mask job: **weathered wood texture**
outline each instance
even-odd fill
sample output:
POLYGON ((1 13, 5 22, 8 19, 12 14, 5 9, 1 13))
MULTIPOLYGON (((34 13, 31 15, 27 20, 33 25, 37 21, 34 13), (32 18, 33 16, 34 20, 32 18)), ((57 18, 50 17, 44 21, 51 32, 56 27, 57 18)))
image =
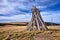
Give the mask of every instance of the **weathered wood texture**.
POLYGON ((34 30, 34 28, 35 26, 35 29, 40 30, 47 30, 47 28, 45 24, 45 23, 42 18, 39 10, 35 7, 33 7, 32 10, 32 16, 31 23, 30 21, 27 27, 28 30, 34 30))

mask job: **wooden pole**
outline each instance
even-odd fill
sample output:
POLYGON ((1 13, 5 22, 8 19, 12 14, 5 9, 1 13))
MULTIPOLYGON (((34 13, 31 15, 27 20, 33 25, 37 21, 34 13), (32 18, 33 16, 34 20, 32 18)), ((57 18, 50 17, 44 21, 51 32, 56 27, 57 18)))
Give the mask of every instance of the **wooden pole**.
POLYGON ((34 26, 36 26, 36 30, 37 29, 40 31, 42 27, 42 30, 47 30, 47 28, 44 21, 43 20, 39 11, 35 6, 32 10, 32 17, 31 21, 28 26, 29 26, 28 29, 33 30, 34 30, 34 26))

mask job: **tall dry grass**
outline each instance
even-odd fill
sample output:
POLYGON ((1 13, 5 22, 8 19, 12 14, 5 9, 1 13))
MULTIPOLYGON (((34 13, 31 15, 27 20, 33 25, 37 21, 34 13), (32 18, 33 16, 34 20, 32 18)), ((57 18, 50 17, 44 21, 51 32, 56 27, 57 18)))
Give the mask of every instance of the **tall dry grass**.
POLYGON ((49 26, 48 29, 50 30, 44 31, 37 31, 39 30, 33 31, 26 31, 26 26, 6 26, 4 27, 0 27, 0 40, 34 40, 33 36, 38 34, 39 33, 49 34, 55 38, 56 40, 60 40, 60 26, 49 26))

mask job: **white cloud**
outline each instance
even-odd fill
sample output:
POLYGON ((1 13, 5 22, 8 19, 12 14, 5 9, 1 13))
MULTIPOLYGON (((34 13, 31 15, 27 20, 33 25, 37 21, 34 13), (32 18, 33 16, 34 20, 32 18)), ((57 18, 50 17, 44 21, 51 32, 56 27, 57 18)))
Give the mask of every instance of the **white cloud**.
POLYGON ((32 5, 36 5, 37 7, 41 9, 46 8, 53 5, 57 4, 57 1, 49 0, 37 0, 39 1, 35 0, 36 1, 32 0, 2 0, 2 2, 0 2, 0 14, 5 13, 3 14, 8 13, 12 11, 13 11, 18 8, 21 9, 25 9, 29 10, 30 9, 31 11, 32 5))
MULTIPOLYGON (((0 20, 5 20, 3 19, 8 20, 10 20, 7 22, 22 22, 31 21, 31 18, 32 14, 30 13, 26 14, 23 14, 11 16, 7 17, 9 16, 0 16, 0 20)), ((47 12, 41 12, 42 17, 45 22, 51 22, 60 23, 60 11, 49 11, 47 12)), ((4 21, 2 22, 6 22, 8 21, 4 21)))
MULTIPOLYGON (((10 16, 8 17, 8 16, 0 16, 0 20, 6 19, 6 20, 12 20, 7 22, 11 22, 11 21, 30 21, 31 18, 31 13, 26 14, 28 13, 24 14, 24 13, 18 15, 13 15, 14 14, 16 13, 18 14, 20 12, 21 13, 21 11, 18 11, 18 9, 31 10, 32 7, 32 5, 36 5, 37 8, 42 9, 52 6, 58 3, 57 1, 54 0, 39 0, 37 1, 37 0, 33 1, 33 0, 2 0, 2 1, 0 1, 0 14, 10 14, 14 16, 10 16), (18 11, 18 12, 17 11, 18 11)), ((56 20, 59 21, 60 20, 59 18, 60 14, 59 14, 60 12, 59 11, 53 12, 53 11, 48 11, 48 12, 41 12, 42 15, 43 17, 43 18, 45 21, 51 21, 51 17, 53 17, 54 18, 54 20, 56 22, 56 20), (55 16, 56 18, 54 18, 55 16), (47 20, 48 17, 48 20, 47 20), (53 16, 53 15, 55 15, 53 16), (57 19, 55 20, 55 19, 57 19), (57 13, 58 13, 58 14, 57 13)), ((3 22, 5 22, 4 20, 3 22)))
POLYGON ((2 2, 0 4, 0 14, 4 13, 2 14, 4 14, 8 12, 13 10, 14 8, 8 4, 7 0, 2 0, 2 2))
MULTIPOLYGON (((4 20, 5 19, 5 20, 9 20, 9 21, 11 22, 11 21, 18 22, 20 21, 21 22, 21 21, 30 21, 31 18, 31 14, 20 14, 20 15, 9 16, 8 18, 7 16, 0 16, 0 20, 4 20), (12 20, 10 21, 10 20, 12 20)), ((6 21, 5 21, 6 22, 6 21)))
POLYGON ((42 18, 43 16, 44 21, 49 22, 51 22, 60 23, 60 11, 49 11, 47 12, 41 12, 42 18))

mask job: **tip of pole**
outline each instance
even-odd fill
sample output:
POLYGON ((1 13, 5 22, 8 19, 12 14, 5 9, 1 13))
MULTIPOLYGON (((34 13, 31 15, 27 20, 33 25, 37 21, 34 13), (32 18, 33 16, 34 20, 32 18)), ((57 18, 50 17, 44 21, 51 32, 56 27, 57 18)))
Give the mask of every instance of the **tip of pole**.
POLYGON ((32 8, 33 10, 37 9, 36 6, 33 5, 32 8))

